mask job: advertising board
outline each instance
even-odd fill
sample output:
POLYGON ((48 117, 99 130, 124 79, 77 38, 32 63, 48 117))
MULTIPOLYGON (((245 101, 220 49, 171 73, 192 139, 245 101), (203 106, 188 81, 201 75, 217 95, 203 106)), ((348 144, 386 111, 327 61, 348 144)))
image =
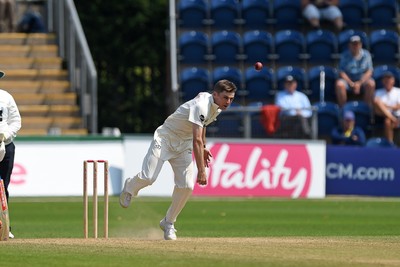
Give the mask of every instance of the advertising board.
MULTIPOLYGON (((207 145, 213 154, 213 159, 210 166, 207 170, 209 175, 209 184, 205 187, 196 186, 194 190, 194 196, 238 196, 308 198, 319 198, 325 196, 325 163, 326 147, 324 142, 314 141, 301 141, 263 140, 253 141, 209 139, 207 145)), ((125 136, 124 138, 113 140, 106 140, 98 139, 94 140, 58 141, 30 141, 16 142, 16 152, 15 163, 9 190, 13 196, 81 196, 83 191, 83 161, 89 159, 108 160, 110 168, 110 194, 116 195, 120 193, 124 180, 137 174, 141 169, 142 162, 151 141, 151 136, 125 136)), ((171 196, 174 185, 174 175, 170 165, 167 161, 154 184, 141 190, 138 196, 171 196)), ((98 167, 98 190, 100 196, 103 191, 102 166, 98 167)), ((90 180, 93 174, 87 173, 90 180)))
POLYGON ((218 142, 210 143, 210 150, 214 157, 208 170, 208 185, 204 187, 196 185, 193 195, 206 196, 244 196, 267 197, 314 198, 320 198, 325 196, 325 144, 316 142, 294 142, 277 141, 268 143, 218 142))
POLYGON ((327 185, 326 194, 347 195, 387 196, 400 196, 400 166, 399 162, 400 154, 400 150, 391 148, 372 148, 356 147, 334 146, 327 146, 326 181, 327 185))

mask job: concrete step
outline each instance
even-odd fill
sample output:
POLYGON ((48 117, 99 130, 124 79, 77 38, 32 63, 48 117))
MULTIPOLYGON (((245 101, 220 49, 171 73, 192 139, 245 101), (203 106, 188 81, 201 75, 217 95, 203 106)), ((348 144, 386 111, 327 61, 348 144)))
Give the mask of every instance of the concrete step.
POLYGON ((56 45, 48 45, 44 44, 46 45, 0 45, 0 57, 42 57, 40 58, 47 57, 57 57, 58 55, 58 46, 56 45))
POLYGON ((79 117, 79 112, 80 110, 78 106, 74 105, 48 105, 45 104, 41 105, 19 105, 19 110, 22 117, 31 117, 46 116, 44 117, 70 116, 79 117))
POLYGON ((13 95, 13 96, 15 100, 18 105, 39 105, 43 104, 52 105, 50 104, 57 105, 76 105, 77 101, 77 95, 74 93, 43 93, 39 94, 35 93, 17 93, 13 95))
POLYGON ((47 58, 17 57, 2 57, 0 61, 0 69, 7 70, 7 74, 9 70, 28 69, 52 69, 61 70, 62 66, 62 59, 58 57, 47 58))
POLYGON ((23 33, 0 33, 0 45, 39 45, 52 44, 52 45, 56 44, 56 35, 54 34, 48 33, 50 34, 44 33, 29 33, 31 34, 23 33))
POLYGON ((48 134, 48 130, 43 128, 41 129, 31 129, 21 128, 18 133, 18 136, 46 136, 48 134))
POLYGON ((75 129, 61 129, 61 134, 64 135, 86 135, 88 134, 88 130, 84 128, 79 128, 75 129))
POLYGON ((0 80, 0 88, 5 90, 12 94, 21 93, 57 93, 68 92, 70 89, 70 83, 67 81, 56 81, 58 80, 50 81, 46 80, 42 81, 20 81, 16 80, 12 81, 5 80, 5 78, 0 80))
POLYGON ((82 119, 80 118, 71 116, 55 117, 34 116, 30 117, 26 117, 22 117, 22 128, 27 129, 38 129, 43 128, 47 129, 54 128, 69 129, 73 129, 82 128, 82 119))
POLYGON ((44 129, 23 129, 23 128, 18 132, 18 136, 46 136, 50 134, 54 131, 55 132, 59 132, 57 133, 64 136, 83 135, 87 135, 88 133, 87 129, 82 128, 72 129, 54 129, 56 130, 50 129, 52 130, 44 129))
POLYGON ((82 119, 78 117, 67 116, 65 117, 54 117, 52 123, 52 127, 58 127, 64 129, 64 128, 67 129, 82 128, 83 127, 82 123, 82 119))
POLYGON ((34 69, 18 69, 16 70, 7 70, 6 72, 6 76, 2 79, 9 81, 13 81, 17 80, 19 81, 26 80, 24 81, 30 80, 28 81, 37 80, 42 81, 47 80, 51 80, 66 81, 68 78, 68 72, 65 70, 58 70, 40 69, 42 70, 34 69))

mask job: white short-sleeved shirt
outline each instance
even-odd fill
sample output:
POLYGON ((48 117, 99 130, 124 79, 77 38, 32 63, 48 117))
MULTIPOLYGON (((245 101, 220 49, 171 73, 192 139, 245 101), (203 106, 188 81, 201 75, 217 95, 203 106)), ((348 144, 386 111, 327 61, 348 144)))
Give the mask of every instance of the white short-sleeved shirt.
MULTIPOLYGON (((375 97, 379 98, 383 103, 389 106, 394 106, 400 104, 400 88, 394 87, 389 91, 388 91, 385 89, 378 89, 375 93, 375 97)), ((400 117, 400 110, 396 110, 393 114, 398 117, 400 117)))
POLYGON ((179 106, 177 110, 166 119, 164 123, 161 127, 164 130, 172 132, 175 136, 182 140, 193 140, 192 123, 196 124, 202 127, 204 127, 215 121, 217 116, 220 114, 221 110, 214 102, 212 94, 205 92, 201 92, 193 99, 186 102, 179 106))

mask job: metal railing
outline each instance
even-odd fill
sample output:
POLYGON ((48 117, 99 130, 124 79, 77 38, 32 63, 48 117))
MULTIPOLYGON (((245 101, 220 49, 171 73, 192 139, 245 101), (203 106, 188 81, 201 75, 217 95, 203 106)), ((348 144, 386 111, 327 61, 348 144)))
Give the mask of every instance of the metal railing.
POLYGON ((49 32, 54 32, 57 36, 57 40, 59 48, 59 56, 64 59, 68 69, 70 86, 70 90, 77 93, 84 127, 88 129, 90 133, 94 134, 98 133, 98 118, 97 95, 97 73, 93 59, 80 21, 73 0, 47 0, 47 26, 49 32))
MULTIPOLYGON (((242 121, 241 126, 242 124, 243 130, 243 138, 250 139, 252 138, 252 116, 256 114, 261 114, 261 108, 254 106, 239 106, 241 107, 232 106, 222 112, 226 114, 233 113, 239 114, 242 121)), ((318 139, 318 116, 316 107, 311 107, 312 115, 310 119, 310 124, 311 122, 310 128, 311 132, 309 137, 314 140, 318 139)), ((296 139, 296 133, 293 133, 293 139, 296 139)), ((218 116, 217 120, 220 120, 218 116)))

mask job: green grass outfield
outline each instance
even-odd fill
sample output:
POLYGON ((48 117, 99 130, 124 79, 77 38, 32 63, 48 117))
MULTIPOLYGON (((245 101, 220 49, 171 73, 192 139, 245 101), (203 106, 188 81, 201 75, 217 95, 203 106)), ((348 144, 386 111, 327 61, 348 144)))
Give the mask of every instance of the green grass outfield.
MULTIPOLYGON (((83 239, 83 212, 82 199, 77 197, 65 198, 14 198, 10 199, 10 215, 15 239, 0 243, 1 266, 187 266, 191 267, 228 266, 400 266, 400 198, 384 198, 330 197, 321 200, 311 199, 292 199, 250 198, 191 198, 176 223, 178 241, 164 241, 158 223, 163 217, 170 203, 170 198, 148 198, 142 197, 134 200, 133 205, 127 209, 120 208, 116 197, 110 198, 109 239, 83 239)), ((102 235, 102 219, 99 218, 99 236, 102 235)), ((99 209, 99 216, 102 216, 102 202, 100 198, 99 209)))

